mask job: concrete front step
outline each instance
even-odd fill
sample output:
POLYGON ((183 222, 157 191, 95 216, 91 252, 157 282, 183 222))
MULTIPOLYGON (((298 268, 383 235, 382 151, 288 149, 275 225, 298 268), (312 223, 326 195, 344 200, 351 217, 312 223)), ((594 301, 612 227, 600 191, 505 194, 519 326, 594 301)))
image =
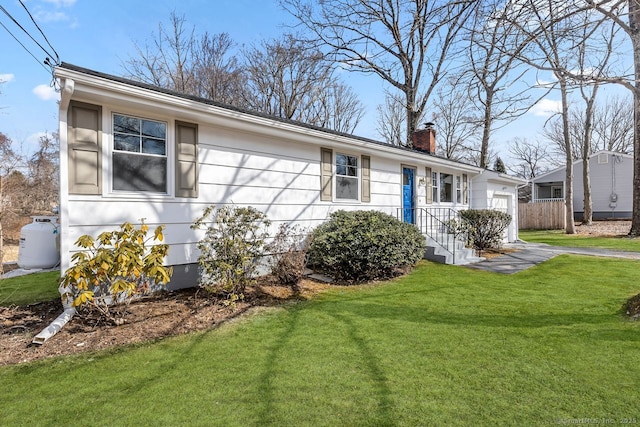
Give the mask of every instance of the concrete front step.
POLYGON ((454 260, 454 255, 432 239, 427 236, 427 244, 425 251, 424 258, 436 262, 448 264, 463 265, 482 261, 484 258, 475 256, 475 250, 471 249, 465 247, 463 242, 460 241, 450 242, 450 246, 455 246, 455 263, 454 260))

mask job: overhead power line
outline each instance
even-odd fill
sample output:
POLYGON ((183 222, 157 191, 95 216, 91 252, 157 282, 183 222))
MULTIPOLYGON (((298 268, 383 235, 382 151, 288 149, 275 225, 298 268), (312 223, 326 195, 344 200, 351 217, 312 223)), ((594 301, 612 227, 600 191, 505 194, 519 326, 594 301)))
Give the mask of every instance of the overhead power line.
POLYGON ((30 12, 25 5, 22 0, 19 0, 21 5, 25 10, 29 16, 31 20, 45 40, 55 55, 55 65, 59 65, 60 64, 60 60, 59 56, 57 52, 48 39, 40 27, 35 20, 30 12))
MULTIPOLYGON (((32 40, 47 56, 47 58, 56 58, 56 64, 58 63, 59 59, 57 52, 52 48, 54 53, 53 54, 44 47, 5 9, 1 4, 0 6, 0 10, 32 40)), ((35 57, 33 53, 27 49, 23 43, 19 41, 15 35, 8 30, 6 26, 2 26, 11 34, 13 38, 17 40, 21 46, 27 50, 31 55, 35 57)), ((45 59, 44 63, 48 62, 45 59)), ((19 2, 22 4, 22 1, 19 2)))
POLYGON ((17 37, 1 22, 0 21, 0 26, 2 26, 27 52, 30 55, 35 59, 37 63, 41 66, 48 72, 50 71, 44 64, 44 63, 37 58, 17 37))

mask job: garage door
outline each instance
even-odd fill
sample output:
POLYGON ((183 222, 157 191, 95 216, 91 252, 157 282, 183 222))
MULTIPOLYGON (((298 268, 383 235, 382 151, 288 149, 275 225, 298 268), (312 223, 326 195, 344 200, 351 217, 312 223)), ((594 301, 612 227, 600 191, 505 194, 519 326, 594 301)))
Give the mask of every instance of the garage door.
POLYGON ((493 201, 493 209, 498 210, 505 213, 509 213, 508 210, 508 201, 509 197, 507 196, 494 196, 493 201))

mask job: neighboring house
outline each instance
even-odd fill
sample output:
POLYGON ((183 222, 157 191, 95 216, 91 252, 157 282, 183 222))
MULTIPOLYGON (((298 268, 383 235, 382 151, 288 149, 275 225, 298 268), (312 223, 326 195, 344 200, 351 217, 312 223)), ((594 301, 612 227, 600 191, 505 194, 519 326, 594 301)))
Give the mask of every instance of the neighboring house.
POLYGON ((517 186, 522 180, 435 156, 435 131, 426 128, 414 134, 414 145, 420 150, 411 150, 278 118, 250 112, 63 63, 54 73, 61 83, 60 122, 60 150, 61 194, 60 207, 62 272, 69 267, 72 254, 79 249, 73 245, 79 236, 113 229, 125 221, 139 223, 141 218, 152 227, 165 223, 165 240, 170 246, 167 263, 174 266, 174 276, 170 288, 194 285, 197 278, 198 241, 203 233, 190 227, 206 206, 230 204, 254 207, 266 213, 273 223, 293 222, 309 229, 327 220, 331 212, 339 210, 379 210, 420 226, 428 234, 435 228, 425 226, 446 219, 454 212, 471 207, 502 209, 514 216, 507 235, 510 241, 517 239, 517 186))
MULTIPOLYGON (((632 213, 633 178, 633 156, 609 151, 600 151, 590 156, 589 163, 592 203, 593 219, 631 219, 632 213)), ((537 202, 564 199, 566 167, 561 167, 537 177, 531 180, 532 202, 537 202)), ((582 220, 584 211, 583 170, 582 160, 575 160, 573 164, 573 194, 574 214, 575 220, 582 220)))

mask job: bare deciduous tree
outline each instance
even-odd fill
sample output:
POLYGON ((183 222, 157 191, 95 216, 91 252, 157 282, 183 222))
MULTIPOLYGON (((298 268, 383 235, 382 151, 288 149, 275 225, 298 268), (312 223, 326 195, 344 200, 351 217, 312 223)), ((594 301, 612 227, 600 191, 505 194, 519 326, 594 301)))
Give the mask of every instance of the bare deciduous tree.
POLYGON ((230 105, 240 106, 243 96, 245 76, 243 69, 236 56, 231 53, 235 44, 227 33, 221 33, 213 35, 205 33, 197 44, 194 54, 195 56, 194 77, 196 89, 196 95, 230 105))
POLYGON ((303 115, 311 113, 302 106, 308 104, 307 97, 317 89, 317 84, 327 80, 331 75, 332 71, 330 66, 323 61, 323 55, 317 51, 312 53, 306 50, 305 45, 290 36, 286 36, 282 39, 276 39, 269 41, 264 41, 258 46, 253 46, 245 50, 244 55, 246 65, 247 83, 251 88, 245 93, 247 105, 252 109, 270 115, 290 119, 302 120, 303 115))
POLYGON ((327 55, 335 61, 344 65, 346 69, 376 75, 403 94, 406 119, 406 131, 407 145, 411 146, 411 135, 417 127, 425 107, 437 84, 447 73, 449 64, 453 63, 460 52, 460 42, 465 24, 478 1, 472 0, 462 0, 454 2, 419 0, 326 0, 319 2, 304 0, 281 0, 282 5, 312 36, 307 40, 326 50, 327 55))
POLYGON ((509 152, 516 161, 515 165, 509 167, 509 170, 516 175, 528 180, 534 178, 547 169, 546 165, 550 159, 550 155, 548 150, 548 146, 537 139, 534 141, 530 141, 525 138, 521 138, 515 137, 509 144, 509 152))
POLYGON ((57 133, 47 133, 39 138, 39 147, 37 151, 32 154, 26 163, 27 169, 27 175, 29 179, 29 188, 28 192, 30 201, 29 206, 30 214, 45 214, 50 213, 53 207, 57 206, 59 199, 59 141, 57 133))
POLYGON ((353 133, 364 115, 364 106, 352 88, 334 78, 333 82, 329 82, 318 98, 317 102, 313 104, 316 108, 317 112, 317 120, 313 123, 319 126, 345 133, 353 133))
MULTIPOLYGON (((545 126, 542 131, 542 137, 550 143, 550 162, 556 166, 560 166, 565 164, 567 155, 564 131, 564 123, 561 115, 557 114, 546 122, 545 126)), ((571 153, 572 161, 580 159, 581 148, 583 144, 582 140, 584 136, 584 114, 576 109, 572 109, 568 112, 569 116, 568 122, 569 130, 569 136, 571 144, 571 153)))
POLYGON ((488 1, 483 3, 476 11, 468 48, 470 86, 471 99, 482 114, 482 132, 480 148, 480 161, 479 166, 485 168, 489 166, 488 154, 491 134, 493 130, 505 125, 524 114, 531 106, 530 98, 527 93, 529 88, 517 89, 517 83, 526 72, 519 59, 532 40, 525 34, 506 16, 510 9, 504 5, 504 1, 488 1))
MULTIPOLYGON (((594 104, 593 121, 593 135, 589 151, 590 155, 601 150, 613 151, 628 154, 633 151, 633 106, 629 100, 615 96, 594 104)), ((558 165, 562 164, 563 160, 558 161, 557 157, 565 157, 565 147, 562 132, 562 122, 559 116, 548 121, 542 133, 543 137, 551 143, 551 163, 558 165)), ((571 108, 569 115, 569 129, 572 146, 572 156, 575 161, 581 158, 581 151, 584 146, 585 113, 583 109, 571 108)))
POLYGON ((127 77, 157 86, 183 93, 198 96, 233 105, 238 105, 241 98, 240 93, 243 87, 243 79, 242 70, 232 52, 233 42, 227 33, 222 33, 213 35, 206 33, 199 37, 196 33, 194 27, 188 28, 185 17, 176 15, 174 11, 170 16, 169 26, 159 23, 157 34, 152 34, 152 45, 136 46, 136 55, 129 58, 122 64, 127 77))
POLYGON ((560 117, 562 125, 562 140, 564 144, 566 174, 565 179, 565 206, 566 226, 565 230, 567 234, 576 234, 573 210, 573 150, 569 125, 569 103, 568 96, 571 86, 570 73, 572 56, 570 51, 575 45, 574 34, 577 27, 574 21, 576 16, 566 14, 567 4, 552 0, 517 0, 513 2, 514 7, 502 18, 514 25, 531 41, 532 48, 518 58, 536 69, 551 72, 556 80, 561 98, 561 108, 560 117))
POLYGON ((591 17, 587 14, 583 14, 584 24, 580 26, 581 31, 580 40, 576 47, 578 72, 581 75, 593 74, 592 81, 577 80, 579 91, 584 104, 583 125, 580 151, 579 151, 582 162, 582 169, 584 206, 582 224, 587 225, 592 225, 593 205, 591 191, 590 168, 589 159, 593 149, 592 139, 593 135, 596 100, 601 84, 600 77, 607 74, 609 63, 612 57, 616 41, 616 34, 619 29, 612 23, 596 23, 597 25, 590 25, 591 17))
MULTIPOLYGON (((608 20, 614 23, 626 34, 631 45, 631 50, 633 57, 633 69, 631 73, 626 70, 600 77, 601 81, 617 83, 628 89, 633 94, 634 104, 634 167, 633 190, 633 208, 631 229, 628 235, 636 237, 640 235, 640 0, 586 0, 585 10, 599 12, 601 20, 608 20)), ((593 76, 578 76, 590 80, 593 76)), ((598 16, 593 19, 599 20, 598 16)))
MULTIPOLYGON (((460 160, 474 158, 470 153, 477 144, 482 129, 481 120, 477 117, 478 111, 471 103, 465 101, 469 98, 468 87, 457 80, 451 80, 447 86, 442 86, 438 89, 436 98, 432 105, 433 119, 437 133, 437 152, 444 157, 453 160, 460 160)), ((481 163, 483 157, 489 157, 486 151, 478 156, 481 163)))
POLYGON ((8 176, 20 165, 21 157, 12 146, 12 141, 4 134, 0 132, 0 275, 3 274, 4 241, 3 224, 5 222, 9 200, 7 200, 4 188, 8 176))
POLYGON ((406 110, 401 99, 396 95, 386 92, 384 105, 378 105, 377 108, 378 117, 377 132, 386 143, 397 146, 405 146, 407 141, 406 136, 406 110))
POLYGON ((270 115, 299 121, 344 132, 353 132, 363 114, 363 107, 351 89, 335 78, 332 64, 325 61, 322 53, 314 49, 309 49, 304 43, 289 35, 282 38, 264 42, 259 46, 254 46, 244 51, 247 78, 245 96, 245 103, 250 108, 270 115))
POLYGON ((195 57, 194 53, 196 41, 194 28, 189 29, 185 28, 186 20, 184 16, 179 16, 173 11, 170 16, 170 28, 161 23, 158 26, 158 34, 152 33, 152 45, 147 44, 143 47, 136 45, 137 56, 130 58, 122 65, 129 77, 150 84, 184 93, 194 94, 195 85, 193 81, 195 64, 195 57))
POLYGON ((607 99, 605 103, 597 103, 594 114, 593 145, 592 151, 607 150, 629 154, 633 152, 633 122, 634 118, 633 109, 633 104, 629 98, 614 96, 607 99))

